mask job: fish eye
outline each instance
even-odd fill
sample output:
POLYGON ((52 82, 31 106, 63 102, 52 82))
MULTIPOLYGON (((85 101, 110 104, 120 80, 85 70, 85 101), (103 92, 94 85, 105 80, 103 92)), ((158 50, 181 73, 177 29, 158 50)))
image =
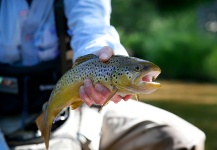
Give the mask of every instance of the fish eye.
POLYGON ((138 65, 134 67, 134 70, 137 71, 141 71, 142 69, 142 67, 138 65))

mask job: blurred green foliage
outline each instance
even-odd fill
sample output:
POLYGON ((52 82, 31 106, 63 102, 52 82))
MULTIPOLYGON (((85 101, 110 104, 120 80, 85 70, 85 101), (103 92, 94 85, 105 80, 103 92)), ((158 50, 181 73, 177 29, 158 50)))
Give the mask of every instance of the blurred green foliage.
POLYGON ((180 79, 200 81, 217 81, 217 47, 216 36, 202 31, 199 27, 198 14, 198 10, 206 1, 199 0, 192 3, 183 2, 181 9, 179 5, 170 5, 171 7, 162 6, 158 4, 164 3, 156 0, 155 1, 127 0, 124 1, 120 0, 112 1, 113 9, 112 18, 111 22, 117 29, 120 35, 121 41, 122 43, 131 54, 137 57, 149 60, 157 64, 162 70, 161 78, 180 79))

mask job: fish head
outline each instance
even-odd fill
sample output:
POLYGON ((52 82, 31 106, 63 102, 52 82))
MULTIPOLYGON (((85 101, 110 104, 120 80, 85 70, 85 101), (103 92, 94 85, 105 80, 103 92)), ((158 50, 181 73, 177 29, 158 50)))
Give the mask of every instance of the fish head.
POLYGON ((161 72, 161 70, 158 66, 153 63, 149 61, 144 60, 132 57, 127 57, 129 58, 123 58, 122 62, 117 65, 116 69, 113 71, 112 76, 112 84, 118 89, 119 93, 128 94, 148 94, 153 92, 162 86, 157 82, 153 82, 158 76, 161 72))

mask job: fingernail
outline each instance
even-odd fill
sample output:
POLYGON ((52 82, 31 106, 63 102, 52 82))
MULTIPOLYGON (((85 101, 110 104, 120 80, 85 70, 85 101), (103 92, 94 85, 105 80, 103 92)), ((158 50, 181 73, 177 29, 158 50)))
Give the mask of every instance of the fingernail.
POLYGON ((96 83, 95 88, 98 92, 102 92, 103 91, 103 87, 99 84, 97 84, 96 83))
POLYGON ((102 53, 100 56, 101 59, 108 59, 108 54, 106 53, 102 53))
POLYGON ((86 86, 90 86, 92 84, 90 79, 86 79, 85 78, 84 83, 86 86))

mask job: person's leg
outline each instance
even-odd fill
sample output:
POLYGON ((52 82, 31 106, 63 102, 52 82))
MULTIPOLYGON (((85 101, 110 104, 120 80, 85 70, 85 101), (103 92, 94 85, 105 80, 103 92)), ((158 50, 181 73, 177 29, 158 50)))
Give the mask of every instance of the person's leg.
POLYGON ((110 104, 103 109, 104 117, 102 129, 102 135, 100 147, 103 150, 112 148, 114 150, 116 149, 121 150, 121 146, 126 150, 127 147, 132 147, 132 149, 142 149, 141 146, 145 149, 179 149, 183 148, 188 149, 193 149, 194 146, 196 150, 204 150, 205 135, 203 132, 191 124, 187 122, 181 118, 171 113, 156 107, 146 104, 132 100, 126 102, 121 102, 118 104, 110 104))
MULTIPOLYGON (((76 110, 70 110, 68 119, 59 127, 54 131, 52 133, 49 142, 49 150, 81 150, 81 144, 77 137, 78 125, 79 127, 78 119, 79 121, 78 111, 76 110)), ((34 143, 34 139, 32 139, 33 141, 28 144, 23 145, 21 142, 19 145, 11 147, 11 150, 45 150, 45 145, 42 141, 42 143, 38 143, 32 144, 34 143)))
MULTIPOLYGON (((55 138, 50 140, 50 143, 49 150, 81 150, 80 144, 73 138, 67 137, 58 137, 60 138, 55 138)), ((45 147, 44 143, 39 143, 41 144, 36 144, 22 145, 11 148, 10 150, 46 150, 45 147)))
POLYGON ((98 108, 90 108, 86 105, 84 105, 79 109, 81 110, 80 113, 79 118, 80 116, 80 121, 78 127, 78 131, 79 139, 81 142, 83 147, 85 146, 84 150, 97 150, 99 149, 99 145, 101 134, 102 121, 103 119, 102 114, 98 112, 98 108))

